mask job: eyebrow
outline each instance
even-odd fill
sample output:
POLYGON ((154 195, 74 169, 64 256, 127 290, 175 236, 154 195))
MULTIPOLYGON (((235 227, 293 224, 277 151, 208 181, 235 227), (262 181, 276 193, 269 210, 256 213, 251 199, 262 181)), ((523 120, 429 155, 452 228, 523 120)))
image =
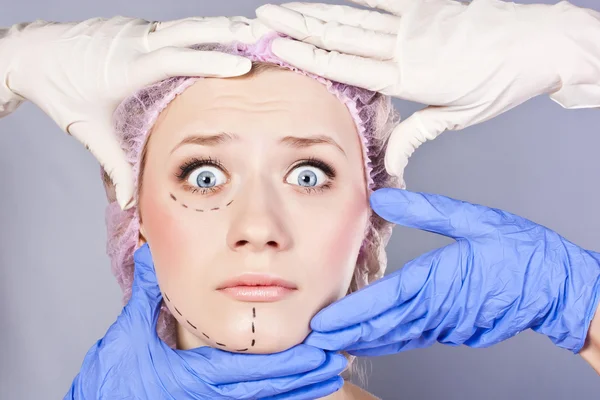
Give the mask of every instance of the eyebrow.
MULTIPOLYGON (((221 133, 213 135, 195 135, 186 137, 172 149, 171 154, 180 147, 189 144, 213 147, 218 145, 227 143, 235 140, 239 140, 239 136, 231 133, 221 133)), ((337 142, 330 137, 325 135, 312 135, 314 136, 307 137, 287 136, 279 140, 279 143, 286 145, 292 148, 306 148, 314 145, 327 144, 335 147, 345 156, 347 156, 345 152, 337 142)))

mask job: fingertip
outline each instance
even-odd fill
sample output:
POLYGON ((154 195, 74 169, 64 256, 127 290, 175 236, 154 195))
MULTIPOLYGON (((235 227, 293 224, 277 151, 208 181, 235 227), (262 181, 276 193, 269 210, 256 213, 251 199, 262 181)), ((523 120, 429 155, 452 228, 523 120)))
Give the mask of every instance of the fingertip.
POLYGON ((332 354, 332 366, 334 369, 339 371, 340 373, 346 369, 348 365, 348 360, 344 355, 337 353, 329 353, 332 354))
POLYGON ((327 354, 322 350, 316 347, 304 344, 300 344, 295 347, 295 353, 297 353, 292 356, 295 358, 301 356, 309 365, 311 369, 317 368, 325 363, 327 359, 327 354))
POLYGON ((409 196, 409 192, 405 190, 396 188, 381 188, 372 193, 370 197, 370 203, 373 208, 384 207, 392 205, 395 206, 407 203, 409 196))
POLYGON ((196 53, 199 59, 198 65, 202 65, 200 71, 196 71, 194 74, 207 77, 225 78, 241 76, 247 74, 252 68, 252 61, 246 57, 235 55, 210 51, 197 51, 196 53))
POLYGON ((150 249, 148 243, 145 243, 145 244, 139 247, 134 253, 134 261, 141 264, 148 265, 152 265, 153 263, 152 261, 150 249))
POLYGON ((237 58, 237 63, 232 66, 231 70, 225 72, 223 77, 231 77, 242 76, 248 73, 252 68, 252 62, 250 59, 240 56, 233 56, 237 58))
POLYGON ((131 180, 129 174, 125 180, 122 180, 123 174, 115 179, 114 184, 117 201, 122 210, 127 210, 131 208, 135 205, 135 199, 133 193, 134 191, 132 178, 131 180))
POLYGON ((338 350, 333 345, 328 338, 319 332, 313 332, 305 339, 304 344, 315 348, 320 349, 327 351, 331 351, 338 350))
POLYGON ((343 386, 345 383, 344 379, 340 376, 338 376, 334 378, 332 384, 334 391, 335 392, 339 391, 343 386))

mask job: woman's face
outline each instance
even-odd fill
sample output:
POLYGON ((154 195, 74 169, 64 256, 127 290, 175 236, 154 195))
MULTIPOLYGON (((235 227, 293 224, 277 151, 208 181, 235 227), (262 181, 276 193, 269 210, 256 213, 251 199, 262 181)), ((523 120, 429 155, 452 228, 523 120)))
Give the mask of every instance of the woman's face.
POLYGON ((159 117, 149 140, 140 196, 141 232, 151 248, 159 283, 167 305, 179 323, 178 344, 181 349, 206 345, 230 351, 265 353, 282 351, 302 342, 309 332, 310 320, 318 311, 347 294, 368 221, 369 209, 363 166, 362 150, 354 122, 346 107, 319 82, 291 71, 272 69, 249 77, 199 80, 173 101, 159 117))

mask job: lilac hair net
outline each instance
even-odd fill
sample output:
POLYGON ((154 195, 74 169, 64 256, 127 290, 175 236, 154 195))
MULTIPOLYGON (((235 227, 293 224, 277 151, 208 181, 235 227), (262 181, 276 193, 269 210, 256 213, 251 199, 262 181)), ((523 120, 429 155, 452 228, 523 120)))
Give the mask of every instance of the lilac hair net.
MULTIPOLYGON (((398 119, 390 98, 378 93, 331 81, 298 69, 277 58, 271 51, 271 44, 277 33, 263 37, 258 43, 252 45, 237 43, 226 45, 217 44, 192 46, 193 49, 217 51, 244 56, 255 62, 274 64, 312 78, 321 83, 347 107, 355 122, 361 141, 365 166, 365 178, 370 191, 396 185, 396 179, 387 174, 384 164, 385 148, 390 134, 398 119)), ((138 181, 143 150, 150 133, 159 115, 177 95, 183 92, 201 77, 173 77, 144 88, 122 102, 114 113, 114 125, 129 161, 133 165, 136 205, 138 198, 138 181)), ((134 267, 133 254, 138 245, 140 218, 137 206, 123 212, 116 201, 111 201, 106 210, 107 240, 107 252, 111 260, 112 271, 124 293, 124 304, 130 299, 134 267)), ((372 212, 350 291, 355 291, 383 275, 386 264, 384 248, 391 234, 391 225, 372 212)), ((175 347, 175 319, 163 303, 157 329, 159 335, 170 347, 175 347)))

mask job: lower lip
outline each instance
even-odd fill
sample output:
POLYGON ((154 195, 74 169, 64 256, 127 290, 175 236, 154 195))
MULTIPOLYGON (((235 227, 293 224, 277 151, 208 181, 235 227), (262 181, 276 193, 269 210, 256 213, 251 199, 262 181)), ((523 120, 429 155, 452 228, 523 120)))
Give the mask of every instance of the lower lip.
POLYGON ((278 286, 236 286, 222 289, 220 291, 237 300, 249 302, 273 302, 281 300, 294 292, 296 290, 278 286))

